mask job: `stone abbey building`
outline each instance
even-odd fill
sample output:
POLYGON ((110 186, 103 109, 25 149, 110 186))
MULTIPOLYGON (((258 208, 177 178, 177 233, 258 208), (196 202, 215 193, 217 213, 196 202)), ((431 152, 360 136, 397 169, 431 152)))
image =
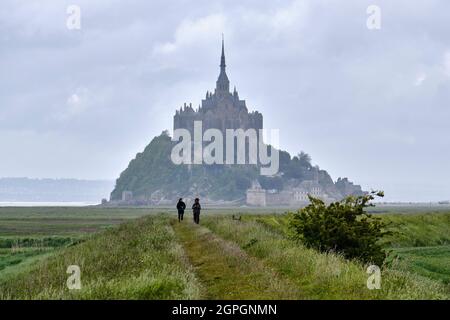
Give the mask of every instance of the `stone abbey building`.
POLYGON ((187 129, 193 137, 194 129, 194 121, 202 121, 203 132, 209 129, 220 129, 224 135, 226 129, 253 129, 258 130, 263 128, 263 118, 262 114, 256 111, 252 112, 248 111, 245 100, 241 100, 235 87, 233 93, 230 92, 230 82, 226 73, 226 68, 224 42, 222 39, 222 50, 220 68, 220 72, 214 93, 207 91, 206 95, 198 109, 195 111, 191 104, 185 105, 178 110, 174 116, 174 130, 179 129, 187 129))

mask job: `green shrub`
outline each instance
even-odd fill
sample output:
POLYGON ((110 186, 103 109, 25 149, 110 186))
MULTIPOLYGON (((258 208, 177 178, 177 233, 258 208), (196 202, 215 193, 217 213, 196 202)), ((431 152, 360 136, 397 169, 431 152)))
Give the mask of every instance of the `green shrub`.
POLYGON ((357 197, 351 196, 339 202, 333 203, 327 206, 322 200, 310 197, 311 204, 308 206, 294 213, 289 213, 289 227, 294 238, 303 242, 306 246, 318 249, 323 252, 335 251, 339 252, 349 259, 357 259, 366 263, 374 263, 381 266, 386 256, 386 255, 378 241, 388 232, 384 232, 386 225, 380 218, 374 217, 363 210, 367 207, 373 206, 370 202, 376 196, 383 196, 382 192, 373 192, 366 195, 357 197))

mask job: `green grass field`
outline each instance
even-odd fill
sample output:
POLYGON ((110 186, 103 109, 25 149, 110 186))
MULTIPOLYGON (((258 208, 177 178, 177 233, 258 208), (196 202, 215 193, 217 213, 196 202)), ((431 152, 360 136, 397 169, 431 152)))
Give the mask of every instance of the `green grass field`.
POLYGON ((332 253, 324 254, 305 247, 291 240, 288 235, 286 215, 267 209, 263 211, 242 209, 213 209, 202 212, 201 226, 194 225, 188 213, 184 222, 178 223, 174 210, 139 208, 0 208, 0 299, 450 299, 450 212, 427 213, 415 211, 411 214, 390 212, 380 214, 394 233, 382 242, 390 252, 388 262, 382 269, 382 285, 380 290, 368 290, 366 284, 368 276, 363 265, 332 253), (69 276, 66 272, 68 265, 78 265, 81 270, 82 290, 69 290, 65 284, 69 276), (232 214, 242 216, 242 220, 232 220, 232 214))

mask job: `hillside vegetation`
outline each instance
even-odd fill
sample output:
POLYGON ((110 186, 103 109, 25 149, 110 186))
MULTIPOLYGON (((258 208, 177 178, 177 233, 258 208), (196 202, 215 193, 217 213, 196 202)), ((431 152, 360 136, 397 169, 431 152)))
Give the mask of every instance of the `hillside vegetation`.
POLYGON ((154 138, 142 153, 138 153, 126 170, 122 172, 111 195, 111 200, 120 200, 124 191, 132 191, 135 199, 147 200, 152 196, 157 199, 176 197, 193 193, 203 198, 207 195, 211 198, 218 199, 231 200, 242 197, 251 185, 251 181, 258 176, 257 166, 199 166, 175 165, 170 158, 173 145, 170 137, 166 132, 154 138))
MULTIPOLYGON (((111 200, 122 200, 122 191, 132 191, 134 199, 134 204, 145 204, 153 200, 157 201, 165 199, 176 199, 180 196, 187 197, 197 196, 214 200, 241 200, 245 198, 247 189, 251 187, 253 181, 258 180, 262 187, 269 190, 282 190, 290 184, 297 184, 306 180, 317 180, 326 193, 336 198, 340 198, 347 195, 345 180, 339 180, 335 184, 328 173, 311 164, 311 158, 303 152, 293 158, 287 151, 279 151, 279 170, 281 174, 274 177, 261 176, 258 165, 175 165, 171 159, 172 148, 174 144, 166 131, 159 136, 155 137, 145 149, 134 158, 116 181, 116 185, 111 194, 111 200)), ((358 187, 354 186, 353 191, 358 190, 358 187)), ((359 193, 363 192, 359 189, 359 193)))

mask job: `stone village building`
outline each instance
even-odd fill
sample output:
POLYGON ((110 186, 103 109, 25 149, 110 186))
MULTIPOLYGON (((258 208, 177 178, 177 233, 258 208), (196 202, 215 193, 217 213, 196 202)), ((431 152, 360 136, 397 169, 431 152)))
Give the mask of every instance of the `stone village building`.
POLYGON ((279 191, 277 190, 266 190, 262 188, 258 181, 255 180, 252 184, 251 188, 246 191, 246 201, 247 205, 264 207, 267 206, 296 206, 308 203, 309 201, 308 195, 327 201, 333 201, 334 199, 329 197, 322 189, 322 188, 318 182, 310 180, 301 182, 297 187, 279 191))

